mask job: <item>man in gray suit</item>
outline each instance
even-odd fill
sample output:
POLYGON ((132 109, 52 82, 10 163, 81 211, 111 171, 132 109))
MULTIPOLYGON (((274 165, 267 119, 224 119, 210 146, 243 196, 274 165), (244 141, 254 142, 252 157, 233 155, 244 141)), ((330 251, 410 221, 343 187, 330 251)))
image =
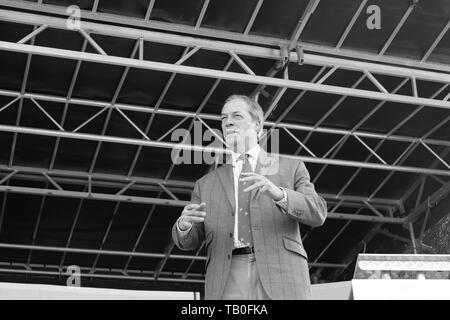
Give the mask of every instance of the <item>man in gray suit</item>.
POLYGON ((311 295, 307 256, 302 243, 299 226, 299 222, 311 226, 319 226, 324 223, 327 213, 326 201, 316 193, 304 163, 299 160, 280 156, 270 155, 260 147, 259 140, 263 127, 263 111, 256 101, 246 96, 234 95, 226 100, 221 113, 223 135, 228 146, 233 152, 225 164, 196 181, 190 202, 183 210, 172 229, 172 234, 175 244, 182 250, 195 250, 205 241, 207 255, 205 289, 205 299, 309 299, 311 295))

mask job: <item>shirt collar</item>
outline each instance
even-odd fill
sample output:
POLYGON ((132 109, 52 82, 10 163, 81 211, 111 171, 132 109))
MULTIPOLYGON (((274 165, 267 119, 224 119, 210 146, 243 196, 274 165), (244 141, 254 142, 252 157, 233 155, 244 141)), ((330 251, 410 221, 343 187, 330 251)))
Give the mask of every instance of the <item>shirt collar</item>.
MULTIPOLYGON (((250 156, 248 157, 256 162, 258 158, 261 150, 261 148, 258 143, 256 145, 247 151, 246 154, 250 156)), ((234 166, 239 158, 241 154, 233 152, 231 156, 232 156, 232 165, 234 166)))

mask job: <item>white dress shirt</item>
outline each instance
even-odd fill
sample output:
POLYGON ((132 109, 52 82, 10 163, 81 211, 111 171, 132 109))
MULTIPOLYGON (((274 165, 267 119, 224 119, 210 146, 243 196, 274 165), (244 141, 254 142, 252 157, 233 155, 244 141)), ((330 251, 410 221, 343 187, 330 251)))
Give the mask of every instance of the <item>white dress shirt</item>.
MULTIPOLYGON (((238 157, 242 155, 234 152, 232 154, 232 161, 234 184, 234 190, 235 206, 234 223, 233 242, 234 248, 241 248, 247 246, 239 240, 238 229, 238 212, 239 208, 238 203, 238 192, 239 178, 241 174, 243 165, 243 159, 238 157)), ((252 170, 254 172, 255 170, 260 151, 260 147, 257 143, 253 148, 249 149, 246 153, 248 156, 248 160, 252 170)))

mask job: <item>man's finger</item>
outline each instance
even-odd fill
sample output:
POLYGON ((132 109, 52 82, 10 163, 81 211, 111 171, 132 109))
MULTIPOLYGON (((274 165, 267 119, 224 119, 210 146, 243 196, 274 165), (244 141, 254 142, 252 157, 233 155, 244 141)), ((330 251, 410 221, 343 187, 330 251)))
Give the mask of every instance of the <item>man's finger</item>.
POLYGON ((202 203, 198 204, 193 203, 189 204, 184 208, 188 210, 197 209, 203 209, 207 206, 206 205, 203 201, 202 203))
POLYGON ((263 181, 259 182, 257 182, 243 190, 244 192, 248 192, 254 190, 252 189, 258 188, 264 185, 266 183, 263 181))
POLYGON ((238 179, 241 181, 253 181, 260 180, 260 177, 258 176, 249 176, 247 177, 238 179))
POLYGON ((241 175, 247 175, 248 176, 252 175, 255 176, 253 175, 259 176, 259 174, 252 172, 241 172, 241 175))
POLYGON ((186 204, 185 209, 189 210, 191 209, 195 209, 200 205, 193 203, 191 203, 187 205, 186 204))
POLYGON ((186 212, 186 216, 205 216, 206 214, 206 212, 205 211, 197 210, 193 210, 186 212))
POLYGON ((203 222, 204 220, 204 218, 203 217, 191 216, 186 216, 186 219, 185 220, 189 222, 203 222))

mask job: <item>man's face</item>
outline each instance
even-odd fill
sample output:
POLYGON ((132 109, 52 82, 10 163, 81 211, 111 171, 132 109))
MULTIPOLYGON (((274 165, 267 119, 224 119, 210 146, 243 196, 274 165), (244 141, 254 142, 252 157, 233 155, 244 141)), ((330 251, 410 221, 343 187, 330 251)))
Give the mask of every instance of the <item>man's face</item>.
POLYGON ((226 103, 222 109, 221 116, 221 122, 223 135, 227 144, 234 149, 247 150, 252 147, 257 143, 258 125, 256 121, 252 118, 248 110, 249 107, 245 101, 237 98, 226 103))

